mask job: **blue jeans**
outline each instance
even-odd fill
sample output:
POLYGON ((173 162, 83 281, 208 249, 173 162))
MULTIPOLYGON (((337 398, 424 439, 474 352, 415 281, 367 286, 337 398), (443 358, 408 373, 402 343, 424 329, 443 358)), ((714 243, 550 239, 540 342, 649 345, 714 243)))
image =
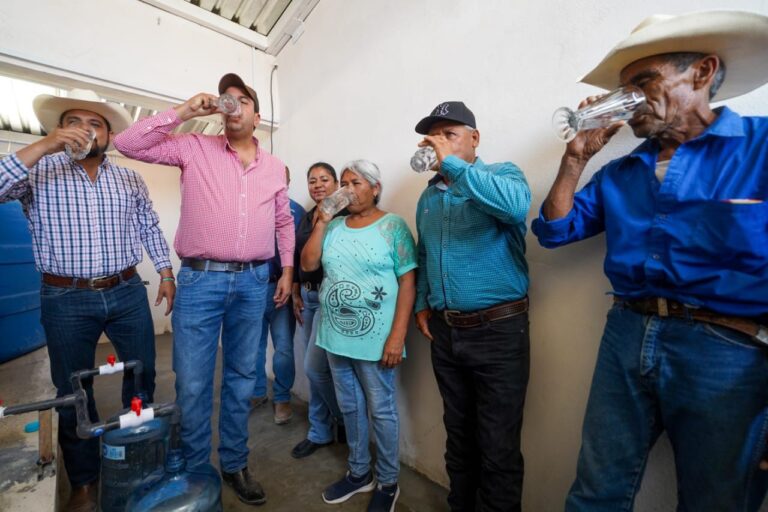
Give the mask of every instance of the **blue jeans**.
POLYGON ((189 467, 208 463, 211 450, 211 425, 210 418, 213 407, 214 370, 220 334, 222 349, 222 376, 219 425, 219 463, 224 472, 236 472, 246 467, 249 451, 247 444, 250 401, 256 380, 256 363, 263 316, 267 300, 268 265, 264 264, 241 272, 196 271, 183 266, 177 277, 177 292, 172 320, 174 333, 173 368, 176 374, 177 402, 182 410, 181 435, 184 454, 189 467))
POLYGON ((378 482, 386 486, 398 482, 399 466, 399 420, 395 392, 396 368, 383 368, 378 361, 364 361, 328 353, 328 358, 333 375, 338 402, 344 419, 349 449, 348 463, 351 474, 357 477, 364 476, 370 469, 371 456, 369 446, 369 411, 372 420, 377 453, 375 471, 378 482))
MULTIPOLYGON (((114 346, 120 361, 140 360, 144 365, 143 389, 147 402, 153 399, 155 372, 155 343, 153 325, 145 286, 139 276, 135 276, 111 289, 101 291, 56 287, 44 284, 41 288, 41 322, 45 330, 52 380, 57 389, 57 397, 73 393, 69 375, 74 371, 93 368, 95 364, 95 351, 99 337, 105 332, 114 346)), ((98 437, 84 440, 76 436, 76 416, 74 407, 58 408, 59 417, 58 440, 63 452, 63 459, 72 486, 81 486, 97 480, 100 469, 100 445, 98 437)), ((123 376, 122 401, 123 407, 130 407, 130 401, 136 392, 131 371, 123 376)), ((91 421, 98 421, 91 380, 83 382, 88 398, 88 408, 91 421)))
POLYGON ((725 328, 687 320, 642 315, 616 304, 610 311, 599 351, 584 422, 582 445, 578 461, 577 477, 566 501, 566 511, 631 511, 644 472, 647 455, 662 431, 666 430, 673 447, 677 478, 679 512, 724 511, 757 511, 768 486, 768 473, 758 470, 758 464, 766 446, 768 387, 768 359, 763 349, 756 347, 748 336, 725 328))
POLYGON ((318 322, 314 321, 319 312, 320 303, 317 291, 308 291, 302 287, 301 291, 304 307, 302 314, 303 322, 303 337, 306 347, 304 361, 304 369, 310 384, 310 394, 308 412, 310 426, 307 439, 318 444, 328 443, 334 440, 333 429, 334 421, 339 424, 343 424, 343 418, 338 404, 332 375, 326 351, 316 345, 316 338, 318 322))
POLYGON ((293 313, 293 308, 290 300, 282 308, 276 308, 273 299, 277 284, 273 282, 268 284, 266 306, 263 319, 261 337, 259 341, 257 364, 257 376, 256 383, 253 393, 253 397, 261 397, 266 395, 266 373, 265 369, 268 334, 270 332, 274 349, 273 360, 273 371, 275 377, 273 387, 273 402, 278 403, 289 402, 295 375, 293 345, 296 323, 293 313))

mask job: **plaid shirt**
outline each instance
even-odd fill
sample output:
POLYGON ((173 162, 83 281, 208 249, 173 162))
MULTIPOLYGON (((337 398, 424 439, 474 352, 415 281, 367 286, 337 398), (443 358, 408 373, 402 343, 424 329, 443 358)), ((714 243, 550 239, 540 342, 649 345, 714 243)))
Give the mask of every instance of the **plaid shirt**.
POLYGON ((33 250, 37 267, 41 272, 70 277, 91 278, 115 274, 142 261, 142 242, 157 270, 171 267, 168 247, 158 224, 158 219, 148 195, 148 191, 141 177, 130 169, 112 164, 106 156, 99 168, 96 181, 92 182, 83 168, 61 152, 43 157, 32 169, 28 169, 14 153, 0 160, 0 202, 19 200, 28 219, 33 241, 33 250))

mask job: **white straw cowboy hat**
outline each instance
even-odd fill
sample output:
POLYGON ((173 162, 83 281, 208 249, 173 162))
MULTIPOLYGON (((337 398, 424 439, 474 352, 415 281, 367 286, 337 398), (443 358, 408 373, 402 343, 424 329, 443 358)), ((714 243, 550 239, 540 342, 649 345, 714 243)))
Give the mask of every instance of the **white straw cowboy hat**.
MULTIPOLYGON (((33 101, 33 108, 38 120, 47 133, 51 133, 59 124, 61 116, 64 112, 75 109, 93 112, 103 117, 109 122, 111 131, 117 134, 129 127, 132 123, 132 119, 127 110, 118 104, 104 101, 93 91, 84 89, 73 89, 68 92, 66 97, 55 96, 47 94, 38 95, 33 101)), ((113 148, 111 142, 109 148, 113 148)))
POLYGON ((620 72, 628 65, 640 59, 660 54, 678 52, 714 53, 720 57, 725 64, 726 70, 725 80, 715 97, 715 101, 742 95, 768 82, 768 17, 754 13, 739 11, 708 11, 691 13, 676 16, 656 15, 647 18, 636 27, 628 37, 615 46, 594 69, 581 78, 582 82, 610 90, 618 87, 620 72))

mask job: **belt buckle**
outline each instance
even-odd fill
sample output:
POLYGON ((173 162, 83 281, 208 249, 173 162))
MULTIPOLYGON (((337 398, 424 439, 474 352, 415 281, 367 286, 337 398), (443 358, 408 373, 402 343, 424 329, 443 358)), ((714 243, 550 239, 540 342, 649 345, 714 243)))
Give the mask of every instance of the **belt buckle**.
MULTIPOLYGON (((242 273, 245 269, 245 267, 246 263, 242 262, 235 262, 236 267, 231 271, 238 273, 242 273)), ((229 264, 232 265, 232 263, 229 264)))
POLYGON ((461 314, 461 312, 457 310, 443 310, 443 316, 445 321, 448 326, 453 327, 453 324, 450 318, 450 315, 457 315, 461 314))
POLYGON ((307 292, 311 292, 312 290, 312 283, 308 281, 306 282, 304 282, 302 286, 307 292))
POLYGON ((659 317, 669 317, 668 303, 666 298, 661 297, 656 298, 657 306, 657 312, 659 317))
POLYGON ((103 276, 93 277, 95 278, 90 278, 87 280, 88 288, 91 289, 97 289, 95 285, 97 281, 106 279, 112 276, 104 275, 103 276))
POLYGON ((768 327, 762 325, 758 325, 758 332, 755 336, 755 339, 759 342, 765 345, 768 345, 768 327))

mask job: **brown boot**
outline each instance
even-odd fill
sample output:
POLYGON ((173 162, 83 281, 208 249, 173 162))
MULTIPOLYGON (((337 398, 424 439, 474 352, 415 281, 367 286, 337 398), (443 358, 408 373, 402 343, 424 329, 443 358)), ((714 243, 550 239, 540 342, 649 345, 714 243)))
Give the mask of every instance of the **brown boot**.
POLYGON ((274 422, 278 425, 282 425, 288 423, 292 418, 293 414, 290 402, 283 402, 279 403, 275 403, 274 416, 274 422))
POLYGON ((69 500, 63 512, 94 512, 97 510, 98 480, 83 486, 73 487, 71 491, 69 500))

